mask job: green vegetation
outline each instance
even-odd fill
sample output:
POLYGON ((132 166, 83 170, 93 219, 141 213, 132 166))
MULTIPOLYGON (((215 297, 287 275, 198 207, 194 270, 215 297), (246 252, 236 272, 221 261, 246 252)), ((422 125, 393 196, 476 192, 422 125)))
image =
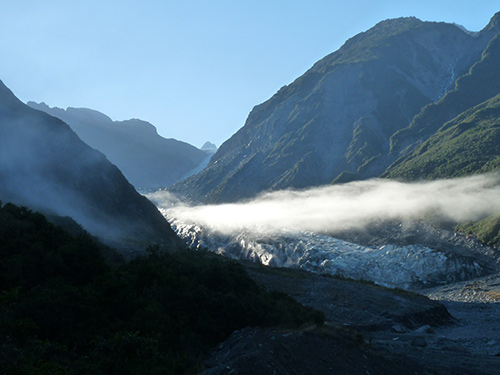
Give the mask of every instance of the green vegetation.
POLYGON ((479 240, 484 243, 490 246, 495 246, 496 248, 500 248, 500 213, 495 215, 490 216, 478 222, 472 223, 461 224, 457 226, 457 230, 466 234, 475 236, 479 240))
POLYGON ((413 152, 397 165, 388 170, 385 177, 408 179, 406 180, 444 178, 457 177, 493 171, 500 167, 500 95, 497 96, 469 110, 447 123, 435 134, 417 148, 413 152))
MULTIPOLYGON (((393 166, 385 173, 385 177, 409 180, 447 178, 459 177, 496 171, 500 168, 500 94, 470 109, 444 125, 432 136, 418 147, 410 154, 393 166)), ((461 224, 457 226, 458 230, 474 236, 483 243, 500 248, 500 213, 474 223, 461 224)))
POLYGON ((397 38, 408 31, 422 27, 423 22, 414 17, 404 18, 386 20, 379 23, 365 32, 361 33, 350 39, 345 43, 341 50, 343 53, 335 62, 336 64, 349 63, 357 63, 369 61, 380 58, 386 51, 391 49, 394 42, 398 42, 397 38))
POLYGON ((455 88, 447 93, 443 98, 436 103, 431 103, 421 109, 419 114, 415 116, 409 126, 395 133, 391 138, 391 152, 399 152, 409 145, 420 140, 426 139, 440 129, 446 122, 451 120, 467 110, 488 100, 498 94, 500 90, 500 73, 497 68, 500 61, 500 36, 497 36, 492 39, 483 53, 481 60, 475 63, 470 69, 468 73, 460 77, 455 83, 455 88))
POLYGON ((324 318, 320 313, 302 306, 284 294, 270 293, 252 281, 240 265, 210 253, 192 251, 185 249, 172 253, 162 253, 151 247, 146 255, 129 262, 115 262, 112 266, 103 255, 107 249, 85 233, 74 236, 51 224, 41 215, 10 204, 0 205, 0 355, 0 369, 7 374, 142 374, 195 373, 200 370, 203 357, 207 352, 237 329, 247 326, 269 326, 298 327, 311 322, 321 324, 324 318))
MULTIPOLYGON (((469 72, 458 79, 455 88, 449 92, 438 102, 427 105, 413 120, 409 127, 398 132, 391 138, 391 148, 393 152, 401 150, 419 140, 427 140, 392 165, 382 176, 407 180, 450 178, 490 172, 500 169, 500 95, 498 95, 500 88, 499 72, 497 68, 500 57, 500 36, 495 36, 483 53, 481 60, 472 66, 469 72)), ((481 242, 500 248, 500 215, 494 215, 476 223, 460 224, 457 229, 477 237, 481 242)))

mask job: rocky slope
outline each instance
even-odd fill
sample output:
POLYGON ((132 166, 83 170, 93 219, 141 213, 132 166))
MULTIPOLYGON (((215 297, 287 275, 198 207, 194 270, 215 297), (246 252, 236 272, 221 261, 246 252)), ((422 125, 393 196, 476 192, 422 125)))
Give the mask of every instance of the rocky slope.
MULTIPOLYGON (((206 364, 205 374, 333 374, 463 374, 497 374, 500 358, 496 355, 500 349, 500 332, 495 328, 495 318, 498 314, 498 304, 463 303, 442 301, 436 302, 415 294, 381 288, 370 284, 332 278, 299 271, 269 268, 247 263, 246 267, 252 277, 262 283, 270 290, 275 290, 289 294, 306 305, 313 306, 325 314, 327 325, 322 328, 307 327, 302 330, 289 331, 248 328, 236 332, 213 352, 206 364), (451 317, 443 303, 450 309, 451 317)), ((466 283, 459 283, 456 288, 447 286, 425 292, 434 298, 448 288, 458 291, 466 283)), ((498 289, 498 277, 486 279, 498 289)))
MULTIPOLYGON (((444 125, 434 134, 419 146, 392 165, 384 175, 391 178, 402 178, 408 180, 444 178, 465 176, 469 174, 490 172, 500 168, 500 94, 464 112, 444 125)), ((500 75, 498 79, 498 92, 500 92, 500 75)))
POLYGON ((151 189, 168 186, 187 176, 207 158, 206 153, 189 144, 173 139, 167 139, 160 136, 153 125, 142 120, 134 119, 123 121, 114 121, 104 114, 93 110, 82 108, 71 108, 63 109, 55 107, 50 107, 43 103, 27 102, 30 107, 41 110, 66 122, 85 143, 105 154, 107 158, 121 170, 125 176, 136 188, 151 189))
POLYGON ((72 217, 87 230, 105 240, 112 241, 139 243, 143 246, 148 243, 160 243, 170 246, 175 246, 180 242, 167 222, 152 203, 137 193, 133 186, 126 180, 118 168, 109 162, 104 155, 88 146, 62 121, 45 113, 31 108, 19 101, 9 89, 0 82, 0 200, 26 206, 46 213, 72 217))
MULTIPOLYGON (((442 99, 423 108, 413 120, 409 127, 401 130, 391 137, 391 154, 399 153, 403 155, 394 165, 390 167, 386 175, 390 177, 399 177, 412 178, 404 169, 412 169, 412 164, 405 167, 399 166, 409 160, 414 160, 422 154, 422 150, 429 148, 429 143, 440 148, 447 142, 452 143, 451 138, 455 138, 467 129, 468 133, 477 135, 478 120, 475 112, 481 111, 481 115, 484 115, 484 107, 488 107, 488 118, 493 119, 496 115, 491 112, 491 107, 496 106, 498 99, 489 104, 484 104, 480 107, 473 108, 491 99, 500 93, 500 74, 497 68, 500 62, 500 36, 495 36, 484 51, 480 60, 472 66, 470 70, 456 81, 455 87, 445 95, 442 99), (450 137, 453 126, 464 128, 450 137), (412 152, 408 152, 427 140, 427 144, 412 152), (447 131, 449 132, 447 136, 443 135, 447 131), (445 124, 452 120, 451 124, 445 124), (432 141, 428 137, 433 137, 432 141)), ((455 171, 450 170, 432 174, 431 170, 413 172, 414 178, 439 177, 449 177, 466 174, 459 167, 455 171)), ((478 143, 479 137, 476 141, 471 143, 468 148, 476 148, 478 152, 486 152, 480 150, 483 145, 478 143)), ((476 171, 483 171, 480 165, 469 167, 468 173, 476 171)), ((457 157, 461 150, 455 149, 451 150, 450 156, 457 157)), ((494 159, 498 152, 492 152, 490 157, 494 159)))
MULTIPOLYGON (((440 100, 454 85, 457 78, 467 73, 473 64, 480 60, 482 52, 499 31, 500 14, 496 14, 486 28, 477 34, 466 33, 463 29, 451 24, 424 22, 414 18, 406 18, 383 21, 371 29, 348 40, 340 49, 316 63, 311 69, 291 84, 282 88, 269 100, 255 107, 250 113, 244 126, 220 147, 204 171, 174 186, 173 190, 179 192, 196 201, 213 202, 233 201, 254 196, 262 191, 287 188, 299 188, 377 176, 402 155, 391 148, 390 138, 407 127, 425 106, 440 100)), ((409 144, 399 148, 408 151, 410 146, 432 135, 441 125, 431 127, 419 138, 409 140, 409 144)), ((444 117, 446 122, 468 108, 465 104, 450 115, 444 117)), ((469 105, 480 104, 477 100, 469 105)))
MULTIPOLYGON (((495 171, 500 167, 500 76, 497 68, 500 63, 500 37, 496 36, 492 39, 483 53, 480 61, 473 65, 469 72, 458 79, 454 88, 439 101, 423 108, 408 127, 395 134, 391 139, 391 154, 401 156, 384 172, 383 177, 409 180, 430 179, 455 177, 495 171)), ((500 247, 500 215, 497 213, 478 222, 461 225, 461 230, 474 235, 486 244, 500 247)), ((490 30, 494 30, 495 24, 493 19, 490 30)))

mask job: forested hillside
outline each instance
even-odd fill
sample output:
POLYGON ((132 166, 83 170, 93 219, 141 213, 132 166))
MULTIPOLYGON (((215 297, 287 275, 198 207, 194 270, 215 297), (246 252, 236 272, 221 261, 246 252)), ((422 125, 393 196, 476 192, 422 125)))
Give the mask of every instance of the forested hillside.
POLYGON ((251 280, 241 266, 211 253, 202 253, 181 249, 175 253, 161 253, 152 247, 147 255, 128 262, 121 261, 119 256, 87 234, 83 233, 75 237, 48 222, 42 215, 11 204, 0 205, 0 335, 0 369, 7 374, 118 374, 193 374, 200 370, 204 355, 235 330, 248 326, 276 326, 297 327, 308 322, 322 324, 322 314, 304 307, 285 295, 268 292, 251 280))

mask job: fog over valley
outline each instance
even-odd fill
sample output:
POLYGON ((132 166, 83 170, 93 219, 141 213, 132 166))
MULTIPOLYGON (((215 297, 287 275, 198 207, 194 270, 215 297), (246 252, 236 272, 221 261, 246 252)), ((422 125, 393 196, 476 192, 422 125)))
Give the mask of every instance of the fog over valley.
POLYGON ((207 205, 186 205, 169 191, 160 191, 147 195, 169 221, 176 233, 194 249, 207 249, 232 258, 250 260, 270 266, 298 268, 310 271, 355 279, 369 280, 385 286, 416 290, 424 287, 474 278, 490 273, 497 268, 498 256, 495 251, 466 236, 452 231, 456 224, 480 220, 500 210, 500 175, 496 173, 461 178, 409 183, 382 179, 375 179, 301 190, 287 190, 265 193, 251 200, 229 204, 207 205))
POLYGON ((7 42, 0 85, 0 374, 193 374, 416 375, 497 375, 500 362, 500 14, 491 0, 468 7, 449 2, 358 2, 312 1, 300 5, 276 2, 188 4, 161 1, 102 3, 88 0, 85 5, 59 1, 35 6, 34 2, 5 2, 0 9, 7 42), (275 73, 299 62, 299 73, 284 82, 275 73), (472 9, 489 14, 489 21, 472 28, 472 9), (320 45, 320 60, 304 45, 320 45), (237 97, 252 103, 243 110, 235 104, 237 97), (20 87, 20 100, 9 87, 12 80, 20 87), (276 75, 271 92, 262 83, 276 75), (425 18, 413 12, 428 4, 425 18), (202 148, 176 137, 183 134, 202 148), (459 12, 464 17, 447 22, 459 12), (65 81, 64 90, 54 75, 65 81))
POLYGON ((164 211, 168 218, 209 228, 224 234, 233 234, 239 231, 262 233, 272 233, 279 230, 306 231, 329 233, 353 229, 361 229, 366 226, 384 220, 393 220, 406 221, 426 219, 458 222, 475 221, 490 215, 500 209, 500 175, 496 173, 453 179, 408 183, 391 180, 376 179, 326 186, 303 190, 287 190, 265 193, 252 200, 230 204, 188 206, 184 204, 168 191, 160 191, 146 196, 164 211))

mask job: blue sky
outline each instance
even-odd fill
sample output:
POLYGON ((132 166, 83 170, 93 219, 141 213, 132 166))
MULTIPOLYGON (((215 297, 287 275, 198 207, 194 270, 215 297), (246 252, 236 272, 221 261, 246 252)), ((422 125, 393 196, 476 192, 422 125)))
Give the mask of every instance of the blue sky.
POLYGON ((87 0, 1 0, 0 5, 0 79, 23 101, 33 100, 60 107, 85 107, 99 110, 115 120, 138 118, 152 122, 163 137, 180 139, 200 147, 207 139, 219 145, 242 127, 250 110, 273 95, 279 88, 300 76, 318 60, 339 48, 345 40, 387 18, 414 16, 426 21, 457 22, 473 32, 482 29, 500 8, 499 0, 433 0, 405 1, 397 0, 293 1, 269 0, 233 1, 87 0))

